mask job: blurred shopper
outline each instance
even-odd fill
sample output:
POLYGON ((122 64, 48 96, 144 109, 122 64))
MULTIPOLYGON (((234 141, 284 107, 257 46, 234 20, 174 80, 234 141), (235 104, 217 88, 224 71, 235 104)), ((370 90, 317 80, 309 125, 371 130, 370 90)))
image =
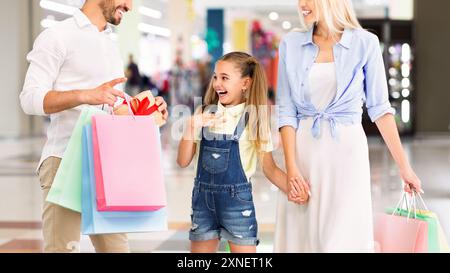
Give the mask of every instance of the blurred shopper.
POLYGON ((286 35, 280 46, 279 79, 277 101, 280 110, 279 121, 289 182, 289 200, 293 197, 298 189, 307 184, 312 195, 306 204, 297 205, 282 197, 279 201, 275 245, 275 252, 374 252, 370 174, 367 139, 361 124, 362 108, 364 101, 372 121, 376 123, 398 167, 407 192, 416 191, 421 193, 421 182, 414 172, 407 159, 400 140, 389 99, 385 71, 379 42, 376 36, 362 29, 356 17, 350 0, 299 0, 297 6, 306 26, 305 32, 292 32, 286 35))
POLYGON ((169 96, 170 96, 170 91, 171 87, 170 86, 170 82, 171 72, 169 71, 166 73, 164 73, 159 89, 160 89, 160 94, 159 94, 165 101, 169 103, 171 100, 169 96))
MULTIPOLYGON (((132 0, 87 0, 81 10, 77 10, 74 16, 44 31, 36 40, 33 49, 29 54, 27 58, 30 64, 26 77, 23 90, 20 96, 21 105, 26 114, 33 115, 50 116, 51 122, 47 132, 48 139, 44 147, 41 159, 38 166, 38 173, 43 195, 43 217, 44 252, 67 252, 78 251, 78 245, 80 240, 81 214, 45 201, 52 184, 73 129, 81 111, 80 105, 94 105, 100 108, 102 104, 114 105, 118 97, 124 97, 123 93, 114 87, 125 82, 123 64, 117 47, 110 37, 112 30, 109 24, 116 25, 120 24, 122 18, 132 7, 132 0)), ((126 234, 112 234, 91 236, 91 240, 97 252, 128 252, 129 248, 126 234)), ((158 97, 157 104, 161 106, 167 119, 166 105, 162 99, 158 97)))
POLYGON ((211 77, 212 79, 211 63, 208 57, 208 60, 203 62, 201 61, 197 61, 197 64, 196 62, 199 77, 200 85, 200 90, 199 95, 203 98, 204 98, 208 89, 210 82, 211 77))
POLYGON ((134 62, 134 58, 132 54, 130 54, 129 57, 129 63, 127 67, 126 74, 127 79, 128 79, 125 86, 125 92, 131 96, 136 96, 142 89, 141 90, 142 81, 142 77, 141 77, 138 65, 134 62))
POLYGON ((267 99, 267 82, 262 65, 253 56, 240 52, 232 52, 222 57, 216 64, 214 76, 206 94, 204 111, 199 111, 188 120, 185 132, 179 146, 177 162, 183 168, 188 167, 196 154, 198 161, 192 199, 192 227, 190 231, 191 251, 195 253, 202 252, 217 252, 221 237, 228 241, 232 252, 255 252, 258 244, 258 228, 253 200, 251 179, 256 171, 258 160, 261 160, 264 172, 271 182, 287 194, 286 174, 275 165, 272 155, 273 148, 270 133, 267 99))
POLYGON ((147 90, 151 92, 154 97, 156 97, 158 96, 160 92, 157 86, 154 82, 152 78, 153 77, 151 77, 144 75, 143 74, 141 84, 139 88, 139 90, 147 90))

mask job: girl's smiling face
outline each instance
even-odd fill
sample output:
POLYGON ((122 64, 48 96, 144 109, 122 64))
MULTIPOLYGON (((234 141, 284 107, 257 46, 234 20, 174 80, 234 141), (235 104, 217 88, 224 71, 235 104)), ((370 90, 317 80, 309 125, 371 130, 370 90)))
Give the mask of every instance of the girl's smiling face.
POLYGON ((215 67, 215 71, 213 79, 213 87, 219 98, 220 103, 225 106, 229 105, 231 106, 240 104, 245 102, 245 92, 249 89, 251 81, 250 77, 242 77, 241 72, 232 62, 226 61, 218 61, 215 67))

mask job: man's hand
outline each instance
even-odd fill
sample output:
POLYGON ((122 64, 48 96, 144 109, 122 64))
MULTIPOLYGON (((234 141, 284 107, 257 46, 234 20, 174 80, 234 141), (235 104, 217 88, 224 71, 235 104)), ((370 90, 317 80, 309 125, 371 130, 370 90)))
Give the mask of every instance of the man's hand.
POLYGON ((92 89, 81 92, 82 99, 81 100, 83 104, 96 105, 108 104, 109 106, 113 107, 116 102, 118 97, 124 98, 124 93, 114 88, 117 85, 126 82, 128 78, 118 78, 106 83, 105 83, 94 89, 92 89))
POLYGON ((161 97, 156 97, 155 99, 155 103, 158 107, 158 111, 162 114, 162 118, 164 122, 165 123, 166 123, 168 119, 169 113, 168 114, 167 104, 163 98, 161 97))

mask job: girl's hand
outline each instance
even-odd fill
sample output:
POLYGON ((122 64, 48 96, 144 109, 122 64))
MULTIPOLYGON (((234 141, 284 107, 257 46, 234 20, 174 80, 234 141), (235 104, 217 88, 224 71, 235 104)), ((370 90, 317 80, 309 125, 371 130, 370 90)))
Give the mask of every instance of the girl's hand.
POLYGON ((400 175, 405 184, 404 188, 404 192, 405 191, 411 194, 413 190, 418 193, 425 193, 422 189, 421 182, 420 180, 412 169, 413 168, 407 168, 403 170, 400 170, 400 175))
POLYGON ((292 178, 290 182, 290 186, 292 189, 288 194, 288 200, 298 204, 303 205, 307 203, 311 195, 309 183, 302 178, 292 178))
POLYGON ((201 113, 193 116, 191 118, 189 122, 191 127, 195 130, 205 127, 211 127, 219 124, 223 124, 226 120, 223 116, 223 114, 222 114, 201 113))
POLYGON ((183 139, 193 141, 197 140, 201 130, 201 128, 205 127, 209 127, 217 125, 222 124, 226 121, 222 115, 218 115, 207 113, 202 113, 196 114, 187 119, 185 130, 183 135, 183 139))

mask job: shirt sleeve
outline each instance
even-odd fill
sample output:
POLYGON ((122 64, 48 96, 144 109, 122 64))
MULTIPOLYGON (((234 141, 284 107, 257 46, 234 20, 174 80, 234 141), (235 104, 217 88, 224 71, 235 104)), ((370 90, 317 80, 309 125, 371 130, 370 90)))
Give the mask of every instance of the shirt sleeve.
POLYGON ((374 34, 370 42, 369 47, 371 48, 366 65, 364 66, 365 80, 365 85, 366 105, 370 119, 374 122, 385 114, 395 114, 395 110, 391 106, 389 99, 389 96, 384 64, 378 38, 374 34))
POLYGON ((280 129, 286 126, 290 126, 297 130, 298 126, 297 109, 293 102, 291 94, 291 88, 289 83, 288 76, 286 68, 286 42, 282 41, 280 45, 279 52, 278 78, 276 101, 279 110, 278 127, 280 129))
POLYGON ((20 100, 23 111, 29 115, 35 115, 46 116, 44 109, 44 99, 47 93, 53 89, 53 85, 58 76, 60 69, 64 62, 65 57, 63 45, 58 39, 57 35, 50 29, 47 29, 39 35, 35 42, 32 50, 27 56, 27 60, 29 63, 29 67, 25 78, 23 90, 20 95, 20 100))

